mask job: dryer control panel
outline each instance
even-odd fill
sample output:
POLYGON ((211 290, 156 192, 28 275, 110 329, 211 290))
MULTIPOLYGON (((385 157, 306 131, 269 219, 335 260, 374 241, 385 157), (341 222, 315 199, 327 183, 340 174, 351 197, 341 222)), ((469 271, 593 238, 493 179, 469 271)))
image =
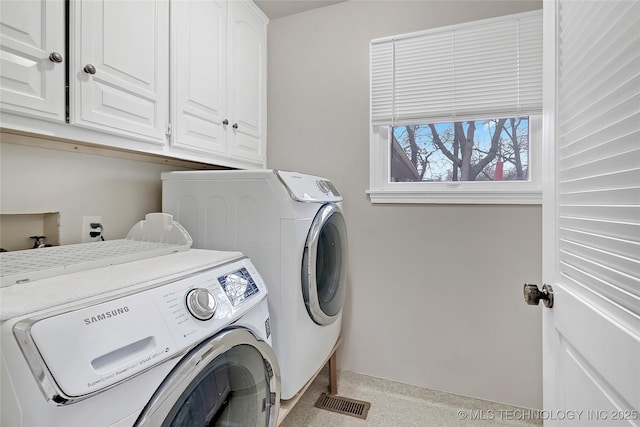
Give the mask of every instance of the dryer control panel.
POLYGON ((274 171, 289 193, 291 197, 295 200, 303 202, 335 202, 342 201, 343 198, 331 181, 325 178, 301 173, 277 170, 274 171))
MULTIPOLYGON (((52 375, 48 383, 57 385, 54 396, 46 396, 60 404, 84 398, 185 352, 205 339, 215 334, 240 318, 266 297, 267 289, 261 277, 249 259, 242 258, 232 262, 154 284, 139 289, 143 290, 103 302, 48 317, 22 319, 14 327, 14 332, 35 376, 52 375), (194 307, 202 312, 201 316, 194 315, 194 307)), ((115 281, 119 277, 109 277, 115 281)))

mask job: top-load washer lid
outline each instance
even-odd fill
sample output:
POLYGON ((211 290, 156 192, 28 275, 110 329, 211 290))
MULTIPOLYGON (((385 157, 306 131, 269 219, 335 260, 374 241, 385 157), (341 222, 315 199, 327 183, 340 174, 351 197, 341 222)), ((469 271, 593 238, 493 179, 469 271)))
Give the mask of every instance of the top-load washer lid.
POLYGON ((273 171, 286 188, 292 198, 295 200, 303 202, 321 202, 321 203, 342 201, 344 199, 331 181, 325 178, 296 172, 277 170, 273 171))
MULTIPOLYGON (((134 291, 96 303, 86 304, 61 314, 51 315, 43 314, 19 320, 14 326, 14 334, 45 396, 60 405, 82 399, 144 371, 157 364, 184 353, 207 337, 211 336, 241 317, 266 297, 267 291, 262 279, 249 259, 243 257, 221 265, 212 265, 178 275, 169 275, 134 287, 134 291)), ((140 269, 144 262, 147 268, 150 260, 129 262, 127 272, 119 265, 95 270, 96 277, 103 275, 113 282, 127 280, 128 274, 140 269)), ((84 274, 82 280, 77 277, 69 279, 69 286, 82 285, 91 287, 91 282, 84 274)), ((174 255, 156 257, 157 268, 167 263, 174 255)), ((200 255, 216 251, 190 250, 200 255)))

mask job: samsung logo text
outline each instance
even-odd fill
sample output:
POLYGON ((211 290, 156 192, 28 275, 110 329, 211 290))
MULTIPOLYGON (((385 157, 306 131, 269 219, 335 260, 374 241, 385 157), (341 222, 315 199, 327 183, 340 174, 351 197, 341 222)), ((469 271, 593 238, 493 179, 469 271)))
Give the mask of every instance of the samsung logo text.
POLYGON ((123 306, 123 307, 108 311, 99 314, 91 317, 85 318, 84 321, 85 325, 91 325, 91 324, 106 320, 113 317, 129 312, 129 308, 127 306, 123 306))

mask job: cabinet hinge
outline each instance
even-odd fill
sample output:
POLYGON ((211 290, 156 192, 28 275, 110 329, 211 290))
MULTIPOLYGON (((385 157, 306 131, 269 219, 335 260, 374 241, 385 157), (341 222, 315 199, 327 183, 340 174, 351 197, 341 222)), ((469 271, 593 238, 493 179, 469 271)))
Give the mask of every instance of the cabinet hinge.
POLYGON ((166 128, 166 132, 165 133, 167 137, 170 137, 172 134, 172 129, 171 124, 167 124, 166 128))

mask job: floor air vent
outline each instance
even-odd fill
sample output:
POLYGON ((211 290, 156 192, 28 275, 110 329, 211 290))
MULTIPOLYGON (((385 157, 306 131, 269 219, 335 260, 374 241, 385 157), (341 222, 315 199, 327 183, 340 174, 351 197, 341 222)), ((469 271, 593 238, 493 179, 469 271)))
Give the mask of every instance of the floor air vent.
POLYGON ((366 419, 371 403, 358 400, 337 396, 328 395, 327 393, 322 393, 315 405, 316 407, 338 413, 353 416, 362 419, 366 419))

